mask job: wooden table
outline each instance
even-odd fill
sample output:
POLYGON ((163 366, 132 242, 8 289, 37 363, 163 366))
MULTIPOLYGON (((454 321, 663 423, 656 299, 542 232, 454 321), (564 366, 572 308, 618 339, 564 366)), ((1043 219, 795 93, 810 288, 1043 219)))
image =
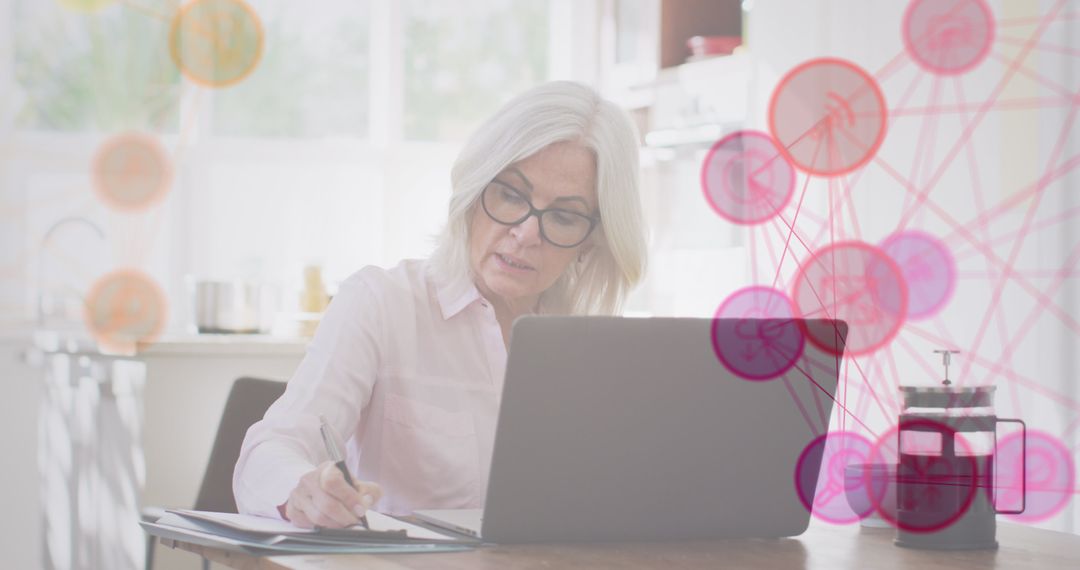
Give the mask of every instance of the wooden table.
POLYGON ((592 568, 631 569, 660 568, 666 570, 689 568, 772 568, 839 569, 856 568, 933 570, 938 569, 1080 569, 1080 536, 1004 523, 998 526, 999 550, 950 552, 913 550, 893 545, 894 530, 888 529, 861 529, 856 526, 837 527, 815 522, 805 534, 791 539, 760 539, 695 542, 524 545, 482 547, 468 552, 394 555, 308 555, 259 558, 176 541, 163 540, 165 545, 190 551, 222 564, 239 569, 307 570, 312 569, 432 570, 477 569, 533 569, 592 568))

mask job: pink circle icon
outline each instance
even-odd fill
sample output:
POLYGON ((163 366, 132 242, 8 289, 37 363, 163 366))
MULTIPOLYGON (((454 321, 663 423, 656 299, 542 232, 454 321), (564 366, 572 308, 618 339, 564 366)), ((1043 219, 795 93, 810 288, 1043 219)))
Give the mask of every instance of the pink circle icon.
POLYGON ((701 174, 701 184, 707 201, 715 212, 733 223, 749 225, 767 221, 781 211, 789 202, 794 192, 795 174, 791 165, 781 153, 770 136, 758 131, 745 130, 733 133, 722 138, 711 147, 702 165, 701 174))
POLYGON ((902 34, 906 50, 921 67, 932 73, 943 75, 953 75, 966 72, 978 65, 989 53, 994 37, 994 20, 990 9, 984 0, 915 0, 910 3, 904 16, 902 34))
POLYGON ((847 339, 838 339, 839 332, 836 327, 803 325, 808 339, 823 350, 838 354, 845 348, 851 355, 861 355, 876 351, 894 338, 903 323, 908 303, 907 287, 900 269, 893 260, 878 248, 862 242, 836 242, 816 252, 799 270, 793 285, 792 299, 799 319, 838 319, 848 322, 847 339))
POLYGON ((844 175, 862 166, 877 152, 885 136, 887 107, 880 88, 870 75, 850 62, 834 58, 820 58, 805 62, 791 70, 780 82, 773 93, 769 107, 769 128, 784 155, 797 167, 811 174, 826 176, 844 175))
POLYGON ((1076 470, 1074 461, 1067 447, 1057 438, 1045 432, 1029 429, 1027 433, 1026 450, 1026 462, 1024 458, 1024 441, 1022 433, 1010 433, 998 441, 996 459, 997 472, 991 487, 995 492, 991 499, 999 510, 1016 510, 1023 504, 1024 510, 1021 514, 1007 514, 1009 518, 1022 523, 1037 522, 1053 517, 1066 506, 1075 492, 1076 470), (1027 481, 1023 480, 1025 463, 1027 481))
POLYGON ((863 519, 873 511, 873 501, 869 498, 872 492, 871 486, 860 479, 852 480, 847 475, 849 469, 867 464, 871 453, 872 443, 860 434, 846 431, 823 434, 815 439, 800 453, 795 472, 795 486, 800 501, 816 517, 832 524, 849 524, 863 519))
POLYGON ((870 497, 875 509, 885 521, 905 531, 924 533, 938 531, 950 526, 962 517, 972 505, 979 485, 978 460, 966 439, 957 436, 956 430, 941 422, 923 418, 904 420, 897 426, 884 431, 870 451, 870 462, 896 465, 896 477, 876 483, 867 482, 871 487, 870 497), (892 502, 885 497, 896 497, 892 502))
POLYGON ((780 376, 791 368, 802 354, 804 347, 804 334, 793 317, 794 312, 790 301, 785 294, 773 288, 761 286, 750 286, 737 291, 727 298, 716 311, 711 330, 711 335, 714 351, 720 361, 730 370, 744 379, 756 381, 769 380, 780 376))
MULTIPOLYGON (((908 305, 906 315, 908 319, 921 319, 929 317, 937 313, 951 297, 956 283, 956 266, 954 258, 941 241, 926 233, 915 231, 904 231, 888 237, 881 245, 881 250, 889 256, 900 269, 908 294, 908 305)), ((892 313, 898 311, 900 307, 890 307, 892 313)), ((887 267, 879 268, 887 273, 887 267)), ((886 296, 891 300, 897 296, 886 296)))

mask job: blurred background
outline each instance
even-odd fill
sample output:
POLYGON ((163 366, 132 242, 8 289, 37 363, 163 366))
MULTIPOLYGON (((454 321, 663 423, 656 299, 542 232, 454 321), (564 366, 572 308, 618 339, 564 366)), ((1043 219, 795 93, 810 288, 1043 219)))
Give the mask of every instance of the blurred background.
MULTIPOLYGON (((983 29, 976 17, 933 31, 965 44, 985 42, 968 67, 939 70, 919 60, 904 24, 919 3, 846 0, 346 0, 306 3, 284 0, 0 0, 0 367, 4 388, 0 450, 9 466, 1 480, 0 546, 13 568, 141 567, 143 545, 137 511, 144 505, 192 505, 229 386, 241 374, 288 379, 337 284, 359 268, 428 255, 447 212, 450 166, 470 131, 509 98, 538 83, 564 78, 590 84, 630 112, 641 133, 643 200, 650 230, 650 272, 625 309, 628 315, 712 316, 723 301, 750 284, 792 292, 802 265, 823 246, 851 239, 877 245, 904 228, 940 237, 955 259, 948 297, 932 313, 904 322, 878 349, 846 360, 840 397, 871 435, 897 421, 899 385, 935 385, 941 378, 940 348, 960 349, 952 374, 974 385, 997 385, 999 415, 1022 417, 1061 445, 1069 485, 1051 511, 1025 522, 1077 533, 1080 514, 1074 507, 1080 405, 1077 258, 1080 254, 1076 111, 1080 84, 1080 12, 1069 2, 969 2, 990 15, 983 29), (883 140, 872 159, 849 172, 818 175, 798 167, 787 206, 762 223, 735 223, 718 214, 702 192, 702 169, 715 142, 744 129, 770 133, 771 100, 782 81, 799 64, 824 56, 847 59, 874 79, 886 103, 883 140), (101 331, 112 304, 137 303, 138 324, 101 331)), ((160 551, 158 568, 194 567, 195 556, 160 551)))

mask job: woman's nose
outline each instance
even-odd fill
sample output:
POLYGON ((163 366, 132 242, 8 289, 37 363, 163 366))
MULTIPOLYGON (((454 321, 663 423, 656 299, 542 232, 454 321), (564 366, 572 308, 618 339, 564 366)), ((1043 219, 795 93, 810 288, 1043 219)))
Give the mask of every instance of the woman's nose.
POLYGON ((539 217, 534 215, 516 225, 511 227, 510 234, 524 246, 530 246, 539 244, 541 240, 539 225, 539 217))

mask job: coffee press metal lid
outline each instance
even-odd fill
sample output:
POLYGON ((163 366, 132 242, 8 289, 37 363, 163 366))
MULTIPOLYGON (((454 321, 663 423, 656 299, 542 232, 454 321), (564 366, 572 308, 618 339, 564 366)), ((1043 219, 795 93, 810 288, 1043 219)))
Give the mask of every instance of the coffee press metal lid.
POLYGON ((899 388, 904 395, 904 408, 955 408, 988 407, 993 406, 993 396, 997 386, 975 386, 969 387, 941 386, 919 387, 906 386, 899 388))
POLYGON ((904 408, 959 408, 990 407, 993 403, 993 396, 997 386, 953 386, 948 376, 948 368, 951 361, 951 355, 960 352, 946 349, 933 351, 942 355, 945 372, 945 378, 940 386, 904 386, 900 388, 904 396, 904 408))

